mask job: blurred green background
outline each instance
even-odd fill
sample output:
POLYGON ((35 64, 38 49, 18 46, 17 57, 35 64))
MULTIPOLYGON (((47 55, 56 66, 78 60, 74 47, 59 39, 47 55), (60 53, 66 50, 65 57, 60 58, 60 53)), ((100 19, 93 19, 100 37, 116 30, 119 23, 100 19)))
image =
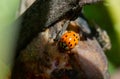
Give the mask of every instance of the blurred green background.
POLYGON ((97 4, 84 7, 84 12, 86 17, 90 20, 94 20, 97 24, 101 26, 101 28, 106 30, 108 32, 108 36, 109 35, 111 40, 112 46, 111 50, 110 50, 106 52, 105 53, 108 59, 108 64, 109 70, 111 77, 111 79, 119 79, 120 77, 120 47, 119 49, 120 45, 120 0, 107 0, 102 4, 97 4))
POLYGON ((107 0, 103 3, 105 4, 102 4, 98 3, 100 4, 91 5, 84 7, 84 12, 86 16, 89 20, 94 20, 97 24, 101 26, 101 28, 106 30, 108 32, 108 36, 109 35, 111 40, 112 46, 111 50, 106 52, 105 55, 106 53, 109 63, 109 70, 111 74, 114 73, 117 68, 119 68, 120 64, 120 47, 119 49, 120 45, 120 7, 119 3, 120 5, 120 0, 107 0))
POLYGON ((15 54, 13 54, 16 41, 17 37, 18 29, 19 28, 14 25, 12 25, 13 21, 15 21, 16 15, 19 5, 19 0, 0 0, 0 79, 7 79, 7 76, 8 78, 10 74, 10 70, 12 65, 11 66, 13 59, 13 55, 15 54))
MULTIPOLYGON (((111 50, 106 52, 105 54, 106 54, 108 59, 109 65, 109 71, 112 75, 120 66, 120 47, 120 13, 120 0, 107 0, 103 3, 105 4, 99 4, 89 5, 84 7, 84 13, 86 17, 90 20, 93 20, 104 29, 108 32, 109 35, 111 40, 112 46, 111 50)), ((5 79, 10 75, 10 71, 12 64, 11 66, 13 59, 14 49, 16 42, 17 36, 19 29, 18 25, 17 24, 13 25, 11 25, 15 20, 17 16, 15 15, 17 14, 20 2, 19 0, 0 0, 0 33, 0 79, 5 79)))

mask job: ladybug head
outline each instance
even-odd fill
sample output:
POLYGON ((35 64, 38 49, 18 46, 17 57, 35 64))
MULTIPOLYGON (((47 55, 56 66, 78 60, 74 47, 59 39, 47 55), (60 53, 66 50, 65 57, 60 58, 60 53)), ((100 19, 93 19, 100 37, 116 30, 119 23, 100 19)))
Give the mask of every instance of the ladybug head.
POLYGON ((59 42, 59 48, 62 48, 64 50, 70 50, 70 49, 67 45, 67 44, 63 42, 59 42))

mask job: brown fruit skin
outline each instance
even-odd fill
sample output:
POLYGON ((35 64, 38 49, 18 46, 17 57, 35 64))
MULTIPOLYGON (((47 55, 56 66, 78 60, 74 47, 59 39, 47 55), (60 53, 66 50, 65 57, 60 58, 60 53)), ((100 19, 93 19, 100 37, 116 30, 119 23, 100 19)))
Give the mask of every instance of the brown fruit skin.
POLYGON ((59 51, 58 46, 58 42, 54 42, 54 39, 55 37, 62 27, 61 24, 63 24, 62 20, 52 27, 49 28, 44 31, 39 33, 39 35, 35 38, 33 40, 25 49, 21 51, 19 57, 16 59, 12 74, 12 79, 52 79, 109 79, 109 76, 107 70, 108 70, 107 65, 107 60, 105 55, 103 51, 98 43, 94 37, 92 38, 88 37, 79 41, 78 45, 77 45, 70 51, 69 52, 71 53, 65 53, 68 51, 62 51, 64 52, 59 51))
MULTIPOLYGON (((92 40, 88 38, 87 40, 83 42, 84 41, 80 41, 77 47, 70 52, 75 53, 73 57, 74 58, 74 62, 81 67, 81 68, 87 76, 89 79, 109 79, 108 68, 107 60, 105 55, 95 38, 92 39, 92 40)), ((75 65, 74 63, 73 65, 75 65)))

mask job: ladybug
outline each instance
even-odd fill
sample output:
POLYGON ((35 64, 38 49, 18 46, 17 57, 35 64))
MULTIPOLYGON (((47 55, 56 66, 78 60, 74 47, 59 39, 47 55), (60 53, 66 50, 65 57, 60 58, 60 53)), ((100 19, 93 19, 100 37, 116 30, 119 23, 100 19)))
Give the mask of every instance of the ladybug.
POLYGON ((79 39, 79 34, 73 31, 68 31, 64 33, 61 37, 59 43, 59 47, 65 50, 69 50, 73 48, 77 45, 80 38, 79 39))

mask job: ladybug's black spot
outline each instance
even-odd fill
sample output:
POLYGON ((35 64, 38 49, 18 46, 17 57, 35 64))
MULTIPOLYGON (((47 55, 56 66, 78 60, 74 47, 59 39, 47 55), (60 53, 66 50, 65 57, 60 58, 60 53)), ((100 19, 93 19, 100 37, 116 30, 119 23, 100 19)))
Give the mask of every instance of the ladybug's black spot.
POLYGON ((76 43, 75 44, 76 46, 76 43))
POLYGON ((75 36, 75 34, 72 35, 75 36))
POLYGON ((70 42, 67 43, 70 44, 70 42))
POLYGON ((67 36, 68 35, 64 36, 67 37, 67 36))
POLYGON ((75 39, 74 40, 75 42, 75 39))
POLYGON ((70 48, 72 45, 73 44, 70 44, 70 48))
POLYGON ((75 34, 72 35, 75 36, 75 34))

